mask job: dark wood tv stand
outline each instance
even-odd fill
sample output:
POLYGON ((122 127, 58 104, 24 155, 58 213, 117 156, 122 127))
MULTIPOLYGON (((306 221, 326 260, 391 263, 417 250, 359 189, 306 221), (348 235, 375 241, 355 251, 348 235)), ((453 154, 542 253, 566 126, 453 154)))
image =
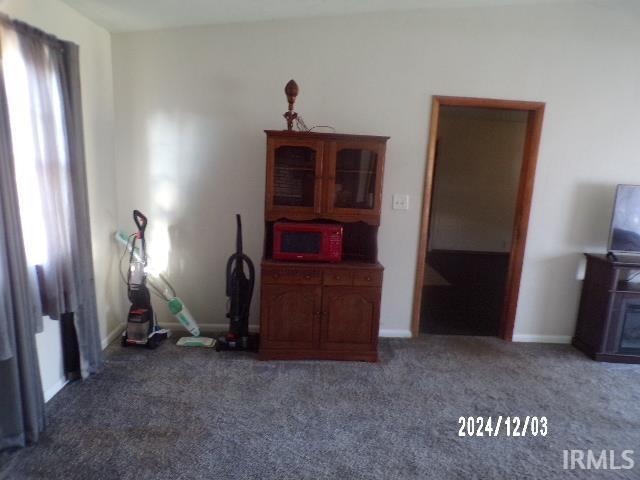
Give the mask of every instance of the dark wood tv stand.
POLYGON ((609 255, 586 254, 587 265, 580 303, 578 319, 572 344, 595 360, 600 361, 626 363, 640 363, 640 256, 617 256, 615 260, 609 255))

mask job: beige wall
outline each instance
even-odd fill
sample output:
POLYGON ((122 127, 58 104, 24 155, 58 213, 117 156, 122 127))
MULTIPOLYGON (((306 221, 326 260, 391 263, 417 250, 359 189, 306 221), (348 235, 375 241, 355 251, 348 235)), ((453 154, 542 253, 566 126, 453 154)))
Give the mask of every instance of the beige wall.
MULTIPOLYGON (((80 64, 88 181, 94 263, 101 336, 104 340, 122 321, 123 314, 122 293, 114 263, 115 251, 110 238, 116 226, 116 183, 114 160, 112 65, 110 34, 58 0, 0 0, 0 11, 12 17, 23 21, 65 40, 73 41, 80 46, 80 64)), ((58 390, 63 379, 59 324, 46 318, 44 332, 37 335, 38 349, 45 393, 47 398, 58 390)))
MULTIPOLYGON (((583 250, 604 250, 615 183, 640 183, 640 112, 638 46, 640 42, 640 20, 630 12, 582 2, 577 4, 482 8, 450 8, 415 12, 266 22, 177 29, 113 35, 114 73, 116 98, 119 225, 131 231, 130 210, 137 207, 150 213, 160 245, 170 256, 168 272, 199 322, 225 322, 223 264, 233 248, 233 212, 243 213, 247 251, 254 260, 260 259, 263 233, 265 128, 283 128, 284 84, 293 76, 301 87, 297 108, 308 125, 330 124, 340 132, 389 135, 379 247, 380 259, 386 268, 382 302, 382 327, 396 333, 408 332, 410 323, 431 96, 437 94, 543 101, 547 104, 515 330, 516 338, 567 341, 574 328, 580 284, 575 275, 583 250), (410 211, 391 210, 392 193, 410 194, 410 211)), ((252 310, 252 323, 258 321, 257 298, 252 310)))
POLYGON ((510 252, 514 215, 526 129, 527 112, 464 108, 442 106, 438 127, 438 152, 432 206, 429 248, 473 251, 510 252))

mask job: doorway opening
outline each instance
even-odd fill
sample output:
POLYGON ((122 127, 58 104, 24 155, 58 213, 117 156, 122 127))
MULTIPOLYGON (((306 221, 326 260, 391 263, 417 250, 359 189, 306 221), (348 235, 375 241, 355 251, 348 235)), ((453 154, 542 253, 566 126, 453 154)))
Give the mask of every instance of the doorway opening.
POLYGON ((420 237, 413 307, 412 333, 481 335, 498 336, 506 340, 512 340, 537 157, 545 103, 471 98, 437 96, 433 98, 420 237))

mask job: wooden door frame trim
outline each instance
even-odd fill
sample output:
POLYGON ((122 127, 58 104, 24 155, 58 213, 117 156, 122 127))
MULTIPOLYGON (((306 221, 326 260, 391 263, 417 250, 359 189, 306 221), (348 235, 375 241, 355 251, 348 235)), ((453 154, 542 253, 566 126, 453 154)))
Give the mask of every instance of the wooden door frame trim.
POLYGON ((425 269, 429 224, 433 187, 437 138, 440 110, 440 106, 453 106, 518 110, 528 111, 528 115, 524 150, 517 197, 507 282, 507 286, 499 336, 506 341, 512 341, 525 250, 537 160, 545 107, 545 103, 537 102, 465 97, 433 96, 429 132, 429 139, 427 153, 427 162, 424 184, 420 232, 412 314, 411 332, 414 337, 419 335, 420 318, 425 269))

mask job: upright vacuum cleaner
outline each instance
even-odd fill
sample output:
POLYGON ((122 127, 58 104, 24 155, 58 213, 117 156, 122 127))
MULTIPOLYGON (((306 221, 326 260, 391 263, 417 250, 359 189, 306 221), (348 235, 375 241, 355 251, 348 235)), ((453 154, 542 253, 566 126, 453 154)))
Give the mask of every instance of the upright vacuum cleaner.
POLYGON ((156 317, 152 307, 145 269, 147 261, 145 231, 147 224, 147 219, 139 210, 133 210, 133 218, 138 230, 133 236, 127 278, 128 297, 131 303, 128 315, 126 329, 123 333, 122 340, 122 346, 135 345, 144 345, 151 349, 156 348, 168 335, 168 331, 160 328, 157 324, 156 317), (139 254, 135 255, 137 239, 140 242, 139 254))
POLYGON ((237 226, 236 251, 228 260, 226 270, 226 294, 228 298, 228 305, 229 331, 218 339, 216 346, 216 351, 227 350, 237 350, 256 351, 258 347, 258 335, 250 335, 248 326, 250 306, 254 288, 255 278, 255 270, 253 262, 243 251, 241 216, 236 214, 237 226), (245 264, 248 271, 248 278, 245 272, 245 264))

